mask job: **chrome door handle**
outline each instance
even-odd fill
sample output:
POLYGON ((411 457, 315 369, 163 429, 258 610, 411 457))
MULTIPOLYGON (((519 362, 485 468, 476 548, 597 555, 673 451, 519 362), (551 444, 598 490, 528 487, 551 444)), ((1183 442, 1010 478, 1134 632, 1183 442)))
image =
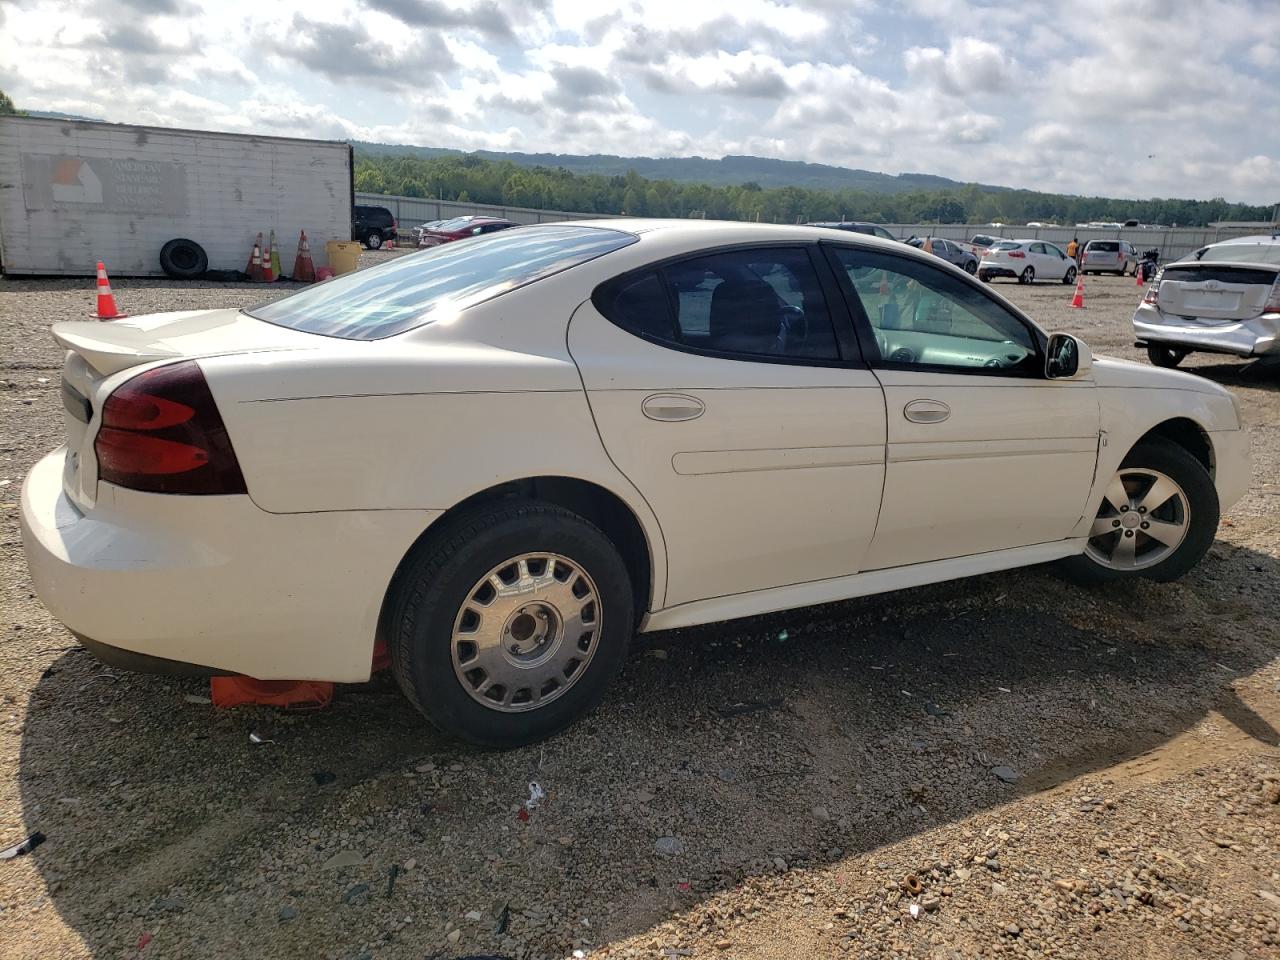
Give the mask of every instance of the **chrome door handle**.
POLYGON ((917 423, 925 424, 942 422, 949 418, 951 411, 949 406, 944 402, 926 399, 920 399, 909 402, 904 409, 904 415, 907 420, 917 423))
POLYGON ((665 393, 648 396, 642 403, 642 411, 647 418, 658 421, 675 422, 695 420, 705 412, 706 406, 700 399, 686 395, 665 393))

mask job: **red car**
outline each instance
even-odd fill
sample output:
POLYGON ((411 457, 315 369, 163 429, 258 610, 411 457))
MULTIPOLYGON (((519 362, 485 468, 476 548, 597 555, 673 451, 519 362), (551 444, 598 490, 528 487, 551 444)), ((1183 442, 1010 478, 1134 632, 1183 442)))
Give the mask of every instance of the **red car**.
POLYGON ((500 218, 482 216, 468 215, 447 220, 422 233, 419 240, 419 246, 426 247, 434 246, 468 237, 491 233, 519 226, 516 222, 500 218))

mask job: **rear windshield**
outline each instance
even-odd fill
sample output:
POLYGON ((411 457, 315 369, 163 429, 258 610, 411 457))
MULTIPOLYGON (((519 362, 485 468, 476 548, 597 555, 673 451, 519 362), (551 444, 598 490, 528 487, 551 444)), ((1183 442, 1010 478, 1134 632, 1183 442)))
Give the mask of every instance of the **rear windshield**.
POLYGON ((445 244, 311 286, 289 297, 246 309, 247 314, 261 320, 305 332, 354 340, 375 340, 399 334, 460 310, 636 242, 636 235, 610 229, 576 226, 549 225, 500 232, 445 244))
POLYGON ((1118 252, 1120 248, 1118 241, 1090 241, 1085 248, 1089 251, 1100 252, 1118 252))
POLYGON ((1234 262, 1280 264, 1280 243, 1253 243, 1249 244, 1225 244, 1208 247, 1198 259, 1202 262, 1234 262))
POLYGON ((1007 241, 1003 241, 993 245, 990 249, 998 251, 1003 250, 1015 250, 1020 249, 1022 245, 1019 243, 1007 241))

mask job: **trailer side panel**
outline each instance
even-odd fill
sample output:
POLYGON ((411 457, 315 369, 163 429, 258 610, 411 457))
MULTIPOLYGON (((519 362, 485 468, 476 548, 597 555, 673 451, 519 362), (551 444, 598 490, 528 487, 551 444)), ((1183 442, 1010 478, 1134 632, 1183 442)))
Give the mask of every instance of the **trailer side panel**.
POLYGON ((341 143, 9 116, 0 118, 0 256, 7 274, 91 275, 96 261, 103 259, 114 276, 162 276, 158 255, 165 242, 180 237, 198 242, 208 254, 210 269, 245 269, 256 233, 276 230, 284 271, 292 269, 299 231, 306 229, 316 266, 325 265, 324 242, 329 239, 350 240, 351 169, 349 145, 341 143))

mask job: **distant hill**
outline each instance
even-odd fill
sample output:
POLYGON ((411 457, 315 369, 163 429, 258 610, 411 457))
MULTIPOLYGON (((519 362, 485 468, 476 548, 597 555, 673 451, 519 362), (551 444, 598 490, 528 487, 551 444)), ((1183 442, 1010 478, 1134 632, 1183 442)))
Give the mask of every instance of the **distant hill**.
MULTIPOLYGON (((371 157, 406 155, 426 158, 471 155, 494 161, 506 161, 522 167, 559 167, 575 173, 622 176, 631 170, 648 179, 725 186, 753 182, 763 187, 795 187, 831 190, 849 189, 888 195, 917 190, 934 191, 953 189, 968 185, 944 177, 918 173, 889 174, 822 164, 748 156, 726 156, 720 159, 697 157, 625 157, 605 154, 579 155, 483 151, 466 152, 454 149, 353 141, 356 152, 371 157)), ((1000 193, 1012 188, 976 184, 981 192, 1000 193)))
POLYGON ((102 118, 85 116, 54 111, 26 110, 23 112, 28 116, 36 118, 41 118, 98 122, 106 122, 102 118))

